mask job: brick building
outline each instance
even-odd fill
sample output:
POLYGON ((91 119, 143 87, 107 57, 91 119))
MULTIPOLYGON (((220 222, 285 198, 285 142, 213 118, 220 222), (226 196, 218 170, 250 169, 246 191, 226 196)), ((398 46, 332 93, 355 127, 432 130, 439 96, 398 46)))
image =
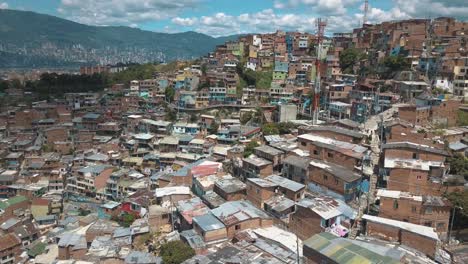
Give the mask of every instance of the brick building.
POLYGON ((365 138, 364 134, 357 131, 352 130, 339 127, 335 126, 300 126, 298 129, 298 133, 299 135, 308 133, 319 136, 334 139, 340 141, 358 144, 362 143, 365 138))
POLYGON ((451 205, 447 200, 441 197, 424 195, 424 196, 411 195, 410 193, 396 191, 382 190, 378 190, 377 195, 380 201, 379 217, 392 218, 392 219, 430 227, 434 228, 437 233, 445 235, 448 230, 450 217, 451 205))
POLYGON ((22 244, 21 239, 16 236, 15 234, 11 233, 10 233, 0 237, 0 263, 5 264, 9 263, 7 264, 19 263, 22 250, 21 251, 22 244))
POLYGON ((225 200, 227 201, 231 201, 242 200, 246 198, 247 191, 247 187, 245 183, 236 178, 229 178, 225 179, 221 179, 216 181, 213 188, 213 191, 225 200))
POLYGON ((362 180, 362 175, 348 168, 333 163, 312 159, 309 165, 308 176, 309 174, 308 184, 312 184, 323 190, 333 192, 343 197, 345 201, 350 201, 357 197, 360 184, 362 180))
POLYGON ((356 216, 356 212, 350 207, 346 205, 343 201, 326 196, 320 196, 318 197, 302 199, 296 203, 296 211, 290 216, 289 229, 301 239, 305 239, 329 229, 340 227, 346 229, 351 227, 353 221, 356 216))
POLYGON ((350 143, 310 134, 304 134, 299 136, 298 137, 298 147, 304 151, 308 151, 311 158, 327 161, 333 163, 339 164, 350 169, 360 168, 363 160, 368 150, 367 148, 360 145, 350 143))
POLYGON ((272 174, 273 174, 273 163, 265 159, 253 156, 250 156, 250 157, 242 159, 242 176, 245 178, 263 178, 272 174))
POLYGON ((247 229, 253 229, 263 227, 269 227, 273 225, 273 221, 271 217, 263 211, 257 208, 247 201, 230 201, 232 202, 227 202, 212 210, 213 215, 214 215, 226 226, 227 234, 227 238, 233 238, 236 233, 243 231, 247 229))
POLYGON ((417 250, 433 258, 434 258, 439 245, 439 236, 434 232, 433 228, 395 220, 368 215, 364 215, 362 218, 366 221, 366 234, 384 240, 392 242, 396 242, 417 250))

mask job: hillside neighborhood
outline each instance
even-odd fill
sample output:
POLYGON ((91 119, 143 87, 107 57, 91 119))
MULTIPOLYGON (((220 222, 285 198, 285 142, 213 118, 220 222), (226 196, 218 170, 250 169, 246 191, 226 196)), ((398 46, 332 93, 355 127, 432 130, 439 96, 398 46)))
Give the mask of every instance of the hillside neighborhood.
POLYGON ((414 19, 367 24, 350 32, 327 34, 326 21, 318 21, 316 34, 279 31, 267 34, 247 34, 218 46, 211 52, 196 60, 140 65, 83 65, 77 74, 37 73, 22 74, 5 72, 0 81, 0 263, 121 263, 176 264, 227 263, 231 264, 332 263, 468 263, 468 158, 468 23, 447 17, 432 19, 414 19), (83 80, 82 87, 71 83, 83 80))

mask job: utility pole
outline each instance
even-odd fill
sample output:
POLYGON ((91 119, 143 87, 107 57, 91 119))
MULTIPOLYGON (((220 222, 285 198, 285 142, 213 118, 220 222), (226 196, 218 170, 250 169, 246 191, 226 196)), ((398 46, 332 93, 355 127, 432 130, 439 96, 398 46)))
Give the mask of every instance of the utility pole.
POLYGON ((367 22, 368 10, 368 0, 365 0, 364 7, 363 25, 363 28, 367 22))
POLYGON ((314 91, 313 110, 313 116, 312 114, 313 122, 314 126, 318 123, 318 119, 320 110, 319 105, 321 89, 321 77, 320 68, 321 60, 322 42, 324 35, 325 28, 327 24, 326 20, 322 20, 321 18, 318 18, 316 22, 317 26, 317 49, 316 56, 317 54, 316 63, 316 74, 314 91))

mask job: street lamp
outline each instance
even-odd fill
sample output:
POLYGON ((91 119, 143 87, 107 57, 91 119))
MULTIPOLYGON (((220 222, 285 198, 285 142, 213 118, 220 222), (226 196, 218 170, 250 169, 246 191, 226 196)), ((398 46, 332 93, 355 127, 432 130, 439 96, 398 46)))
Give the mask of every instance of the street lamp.
POLYGON ((455 209, 458 209, 463 210, 463 208, 459 206, 454 206, 452 212, 452 217, 450 226, 449 231, 447 237, 447 243, 450 243, 450 239, 452 232, 454 222, 455 214, 455 209))

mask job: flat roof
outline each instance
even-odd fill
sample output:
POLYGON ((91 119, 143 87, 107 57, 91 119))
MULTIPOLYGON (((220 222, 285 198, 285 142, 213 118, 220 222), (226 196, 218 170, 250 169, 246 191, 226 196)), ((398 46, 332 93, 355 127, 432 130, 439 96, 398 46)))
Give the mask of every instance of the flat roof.
POLYGON ((429 146, 427 145, 418 144, 411 142, 392 142, 384 144, 383 143, 382 149, 393 149, 406 148, 415 149, 423 151, 441 155, 445 156, 449 156, 449 154, 447 151, 429 146))
POLYGON ((406 222, 394 220, 386 218, 368 215, 366 214, 362 216, 362 218, 368 221, 379 223, 395 227, 423 236, 430 238, 434 240, 439 240, 439 238, 437 234, 432 227, 429 227, 421 225, 414 224, 406 222))
POLYGON ((418 170, 429 171, 431 167, 441 167, 441 168, 445 167, 444 163, 443 162, 433 161, 428 161, 412 159, 389 158, 388 158, 385 158, 384 165, 385 168, 394 168, 409 169, 418 170))
POLYGON ((263 166, 267 165, 272 164, 271 162, 265 159, 255 156, 251 155, 250 157, 244 158, 243 157, 243 162, 248 162, 246 163, 254 164, 256 166, 263 166))
POLYGON ((364 154, 368 149, 360 145, 350 143, 324 137, 311 134, 304 134, 297 137, 300 139, 304 139, 312 142, 312 144, 336 151, 351 157, 358 158, 362 158, 364 154))
POLYGON ((423 201, 423 197, 421 196, 411 195, 410 193, 406 192, 405 192, 390 190, 379 189, 377 192, 377 197, 384 197, 396 199, 404 198, 408 199, 412 199, 412 200, 421 202, 423 201))
POLYGON ((225 225, 217 218, 211 213, 210 213, 203 215, 194 217, 193 220, 203 231, 210 231, 225 228, 225 225))
POLYGON ((274 148, 270 146, 265 145, 261 145, 261 146, 255 148, 255 150, 256 150, 267 153, 271 155, 277 155, 284 154, 284 152, 278 149, 274 148))
POLYGON ((305 188, 305 185, 278 175, 272 175, 265 178, 265 179, 270 181, 282 187, 290 190, 294 192, 300 191, 300 190, 305 188))

